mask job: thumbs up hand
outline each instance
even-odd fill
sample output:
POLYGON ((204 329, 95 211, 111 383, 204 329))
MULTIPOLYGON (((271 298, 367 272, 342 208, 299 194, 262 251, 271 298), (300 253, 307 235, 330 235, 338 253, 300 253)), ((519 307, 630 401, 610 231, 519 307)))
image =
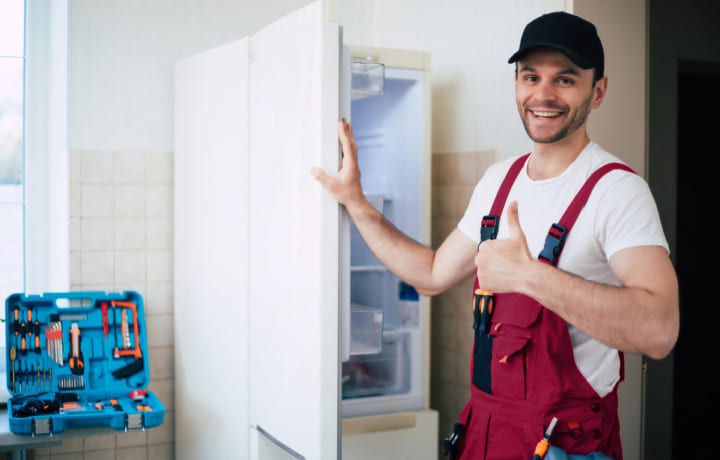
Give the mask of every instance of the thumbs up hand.
POLYGON ((525 277, 529 272, 529 267, 535 262, 529 251, 524 233, 520 227, 518 209, 518 203, 514 201, 509 204, 505 214, 509 227, 509 237, 505 239, 488 240, 481 243, 475 259, 479 284, 482 289, 493 292, 521 292, 525 277))

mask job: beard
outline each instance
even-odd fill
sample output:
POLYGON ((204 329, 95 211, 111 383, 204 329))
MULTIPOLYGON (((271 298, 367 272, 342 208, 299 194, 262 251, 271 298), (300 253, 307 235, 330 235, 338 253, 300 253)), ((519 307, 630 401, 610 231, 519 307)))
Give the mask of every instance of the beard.
POLYGON ((569 118, 564 125, 560 127, 557 131, 543 136, 532 132, 528 118, 532 116, 529 112, 534 107, 530 106, 522 106, 518 102, 518 108, 523 125, 527 133, 531 140, 537 143, 553 143, 561 140, 567 137, 584 125, 591 111, 592 92, 589 97, 578 106, 574 111, 570 111, 570 107, 551 103, 546 103, 541 106, 547 109, 555 109, 565 114, 570 114, 569 118))

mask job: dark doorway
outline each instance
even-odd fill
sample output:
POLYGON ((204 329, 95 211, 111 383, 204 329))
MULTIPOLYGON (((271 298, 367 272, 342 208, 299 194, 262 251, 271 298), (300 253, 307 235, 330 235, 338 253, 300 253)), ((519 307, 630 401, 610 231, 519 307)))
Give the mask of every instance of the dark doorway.
POLYGON ((718 426, 715 420, 717 410, 720 406, 714 370, 718 362, 717 346, 720 335, 720 303, 716 298, 714 288, 719 282, 717 264, 720 259, 720 235, 717 224, 720 175, 720 151, 717 140, 720 124, 717 113, 720 108, 720 63, 681 62, 679 67, 678 86, 678 136, 677 169, 678 186, 676 267, 680 284, 680 299, 681 317, 680 336, 675 349, 673 411, 673 459, 716 458, 718 426))

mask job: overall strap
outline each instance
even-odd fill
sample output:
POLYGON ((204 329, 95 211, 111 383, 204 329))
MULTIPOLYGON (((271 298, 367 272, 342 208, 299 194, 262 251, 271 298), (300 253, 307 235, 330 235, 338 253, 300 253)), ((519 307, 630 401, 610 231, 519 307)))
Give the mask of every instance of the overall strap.
POLYGON ((497 193, 489 214, 483 217, 481 225, 481 242, 490 239, 496 239, 499 226, 499 220, 503 210, 510 191, 514 183, 530 154, 529 153, 516 159, 509 169, 497 193))
POLYGON ((548 232, 543 250, 538 257, 540 261, 553 266, 557 266, 558 261, 568 234, 572 228, 581 212, 588 200, 592 191, 599 180, 606 174, 614 170, 623 170, 631 173, 636 174, 633 170, 626 165, 619 163, 609 163, 602 166, 592 173, 570 204, 561 218, 557 223, 552 224, 548 232))

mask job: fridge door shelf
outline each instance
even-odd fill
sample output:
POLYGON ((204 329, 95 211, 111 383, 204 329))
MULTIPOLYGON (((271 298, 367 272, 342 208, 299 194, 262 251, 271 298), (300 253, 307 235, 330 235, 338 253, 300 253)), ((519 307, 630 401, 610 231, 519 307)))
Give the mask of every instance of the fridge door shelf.
POLYGON ((351 62, 351 100, 355 100, 383 94, 384 86, 385 70, 384 65, 379 63, 365 62, 351 62))

